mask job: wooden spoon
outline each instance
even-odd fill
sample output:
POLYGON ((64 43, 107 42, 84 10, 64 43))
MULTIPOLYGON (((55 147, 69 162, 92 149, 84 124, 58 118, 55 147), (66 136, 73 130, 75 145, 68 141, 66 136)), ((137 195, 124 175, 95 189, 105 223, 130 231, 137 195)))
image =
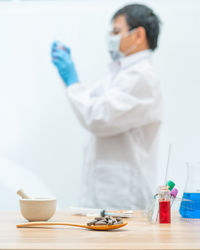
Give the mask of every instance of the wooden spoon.
POLYGON ((127 222, 123 223, 123 224, 105 225, 90 225, 92 226, 85 225, 73 224, 61 222, 30 222, 28 223, 16 225, 17 228, 35 227, 42 226, 53 226, 57 225, 66 226, 71 226, 85 228, 95 230, 99 230, 104 231, 108 230, 117 229, 122 227, 128 224, 127 222))

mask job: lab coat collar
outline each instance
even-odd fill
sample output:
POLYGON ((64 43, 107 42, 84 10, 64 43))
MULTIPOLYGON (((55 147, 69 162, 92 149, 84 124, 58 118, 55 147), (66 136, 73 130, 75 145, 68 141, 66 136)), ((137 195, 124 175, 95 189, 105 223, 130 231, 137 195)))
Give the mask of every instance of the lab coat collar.
POLYGON ((151 56, 152 54, 151 50, 149 49, 147 50, 146 50, 139 52, 133 54, 120 59, 119 61, 121 68, 125 68, 132 65, 133 64, 137 63, 137 62, 142 60, 146 58, 151 56))
POLYGON ((122 58, 119 61, 113 62, 110 64, 110 69, 112 70, 117 68, 119 69, 123 69, 128 67, 144 59, 149 57, 150 58, 152 54, 152 52, 149 48, 148 50, 146 50, 139 52, 133 54, 122 58))

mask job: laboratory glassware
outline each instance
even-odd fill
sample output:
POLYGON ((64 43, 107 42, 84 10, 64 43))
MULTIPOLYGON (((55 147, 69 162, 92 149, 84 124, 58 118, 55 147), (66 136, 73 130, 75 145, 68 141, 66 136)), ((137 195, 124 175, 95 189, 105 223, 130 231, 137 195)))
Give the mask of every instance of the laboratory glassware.
POLYGON ((195 219, 200 218, 200 162, 196 162, 198 163, 187 163, 187 177, 184 191, 179 211, 182 217, 185 218, 193 218, 195 219))
POLYGON ((171 223, 171 219, 170 206, 170 191, 168 186, 161 186, 159 192, 159 223, 171 223))

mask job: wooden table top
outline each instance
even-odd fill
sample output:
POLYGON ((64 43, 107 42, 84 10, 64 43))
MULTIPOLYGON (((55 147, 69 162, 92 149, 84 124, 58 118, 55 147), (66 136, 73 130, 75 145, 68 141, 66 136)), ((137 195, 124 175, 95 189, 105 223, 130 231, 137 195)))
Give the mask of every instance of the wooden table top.
MULTIPOLYGON (((200 220, 186 220, 181 218, 177 213, 172 216, 172 224, 168 225, 150 224, 144 217, 142 211, 136 211, 133 218, 127 219, 128 225, 121 229, 110 231, 93 231, 86 229, 71 227, 65 227, 59 226, 51 228, 16 228, 15 225, 26 222, 18 212, 0 212, 0 249, 58 249, 68 249, 72 250, 76 249, 80 250, 85 249, 99 249, 97 250, 114 249, 122 250, 131 249, 200 249, 200 220)), ((68 216, 63 212, 58 212, 50 221, 62 221, 74 223, 86 223, 89 219, 85 217, 73 216, 68 216)))

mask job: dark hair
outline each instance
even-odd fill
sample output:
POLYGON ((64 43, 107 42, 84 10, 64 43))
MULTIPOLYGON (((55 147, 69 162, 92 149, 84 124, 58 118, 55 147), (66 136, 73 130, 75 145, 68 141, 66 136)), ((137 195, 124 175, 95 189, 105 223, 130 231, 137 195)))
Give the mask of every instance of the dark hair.
POLYGON ((158 17, 153 11, 153 10, 148 7, 144 5, 138 4, 133 4, 125 6, 117 11, 112 18, 112 21, 117 17, 121 15, 125 15, 127 23, 129 27, 129 30, 142 26, 145 29, 148 43, 150 49, 154 50, 157 46, 158 38, 160 30, 160 25, 161 23, 158 17))

